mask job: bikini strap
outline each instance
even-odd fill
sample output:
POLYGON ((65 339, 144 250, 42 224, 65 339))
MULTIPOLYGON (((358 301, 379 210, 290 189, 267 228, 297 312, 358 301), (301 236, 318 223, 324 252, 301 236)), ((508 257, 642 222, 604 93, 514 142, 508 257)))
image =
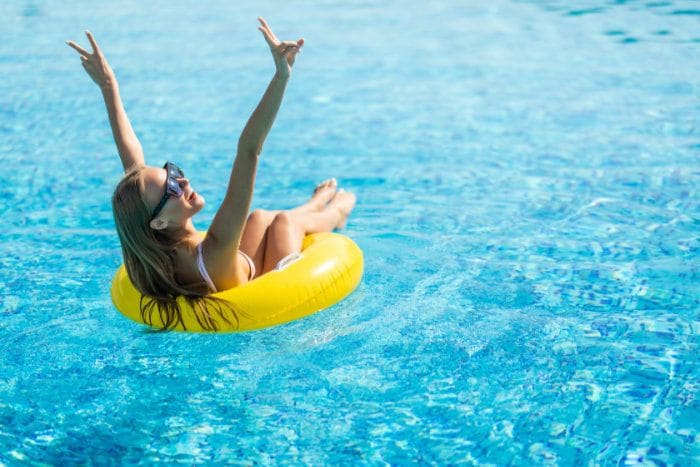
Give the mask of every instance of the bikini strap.
POLYGON ((203 258, 202 251, 202 246, 203 242, 200 242, 197 247, 197 263, 198 269, 201 275, 212 291, 216 292, 217 290, 206 269, 203 258))

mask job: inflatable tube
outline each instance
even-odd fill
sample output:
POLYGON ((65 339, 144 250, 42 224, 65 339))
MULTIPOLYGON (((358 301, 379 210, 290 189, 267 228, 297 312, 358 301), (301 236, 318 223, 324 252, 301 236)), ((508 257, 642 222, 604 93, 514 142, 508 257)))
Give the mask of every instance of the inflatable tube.
MULTIPOLYGON (((211 295, 231 302, 240 322, 225 323, 221 319, 217 320, 217 332, 230 332, 254 330, 289 322, 309 315, 335 304, 351 293, 360 282, 363 272, 363 253, 349 237, 334 233, 318 233, 307 236, 303 242, 301 257, 281 270, 268 272, 240 286, 211 295)), ((116 308, 126 317, 141 324, 148 324, 142 319, 139 304, 142 296, 135 288, 127 275, 125 266, 121 265, 114 277, 111 288, 111 297, 116 308)), ((172 330, 181 331, 208 332, 197 320, 191 307, 182 297, 178 298, 185 327, 180 323, 172 330)), ((157 312, 152 312, 152 326, 162 328, 163 324, 157 312)))

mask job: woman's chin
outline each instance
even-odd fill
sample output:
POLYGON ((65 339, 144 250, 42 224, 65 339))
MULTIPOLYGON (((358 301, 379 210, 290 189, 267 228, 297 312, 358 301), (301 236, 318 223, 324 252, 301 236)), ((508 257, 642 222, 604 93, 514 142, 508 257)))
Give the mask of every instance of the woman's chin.
POLYGON ((200 195, 197 195, 195 199, 191 202, 192 207, 195 211, 195 213, 201 211, 204 207, 206 203, 206 201, 204 197, 200 195))

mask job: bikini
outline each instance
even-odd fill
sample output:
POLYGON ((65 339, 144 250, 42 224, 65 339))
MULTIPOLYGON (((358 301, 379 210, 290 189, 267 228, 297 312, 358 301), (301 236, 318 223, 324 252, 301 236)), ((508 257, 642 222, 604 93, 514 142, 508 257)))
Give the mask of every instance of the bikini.
MULTIPOLYGON (((197 247, 197 264, 200 274, 213 292, 218 292, 208 273, 204 264, 202 253, 202 246, 203 242, 200 242, 197 247)), ((285 268, 302 257, 302 253, 295 252, 288 255, 281 259, 275 266, 274 270, 279 271, 285 268)), ((238 249, 238 253, 248 262, 250 271, 248 280, 251 281, 255 277, 256 269, 253 260, 246 254, 242 251, 238 249)))
MULTIPOLYGON (((214 292, 218 292, 208 273, 204 264, 202 253, 202 242, 200 242, 197 247, 197 263, 198 269, 201 275, 210 288, 214 292)), ((246 254, 239 249, 238 252, 248 263, 250 272, 248 280, 250 281, 255 277, 256 271, 255 265, 252 259, 246 254)))

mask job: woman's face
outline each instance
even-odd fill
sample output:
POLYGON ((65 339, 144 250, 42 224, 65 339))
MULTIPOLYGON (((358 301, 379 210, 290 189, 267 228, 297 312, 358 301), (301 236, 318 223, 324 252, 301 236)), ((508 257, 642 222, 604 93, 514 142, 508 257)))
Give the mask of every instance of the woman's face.
MULTIPOLYGON (((190 185, 187 178, 183 177, 176 179, 183 193, 180 197, 169 196, 161 210, 151 222, 152 227, 156 228, 163 223, 154 223, 153 220, 167 221, 163 227, 170 225, 180 226, 185 224, 190 218, 204 207, 205 203, 205 199, 194 191, 190 185)), ((150 211, 153 212, 165 194, 166 188, 166 180, 167 176, 166 169, 148 166, 143 171, 141 176, 142 188, 142 193, 150 211)))

